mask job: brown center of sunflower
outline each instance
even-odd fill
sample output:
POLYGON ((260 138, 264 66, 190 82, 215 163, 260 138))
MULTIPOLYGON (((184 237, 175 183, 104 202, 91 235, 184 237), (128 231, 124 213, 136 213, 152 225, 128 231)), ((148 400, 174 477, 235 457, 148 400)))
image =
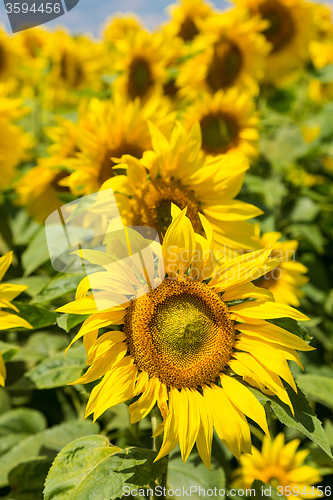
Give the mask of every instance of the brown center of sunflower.
POLYGON ((144 57, 138 57, 134 58, 130 65, 129 71, 128 88, 128 92, 131 99, 135 99, 137 97, 143 98, 153 85, 153 78, 151 68, 149 63, 144 57))
MULTIPOLYGON (((112 149, 107 149, 101 162, 99 177, 99 181, 101 185, 106 181, 115 175, 113 168, 116 164, 110 158, 121 158, 124 154, 130 155, 138 159, 142 158, 143 151, 138 145, 134 144, 122 143, 119 147, 112 149)), ((125 172, 118 172, 118 174, 125 172)))
POLYGON ((60 78, 65 82, 74 88, 77 88, 83 82, 84 78, 84 74, 83 70, 82 65, 72 54, 65 52, 61 55, 60 62, 60 78))
POLYGON ((202 135, 202 146, 205 152, 209 154, 221 154, 226 152, 232 147, 236 146, 238 141, 238 125, 234 117, 226 113, 217 113, 215 114, 211 114, 206 116, 201 119, 200 123, 202 135))
POLYGON ((179 88, 176 83, 176 80, 171 78, 168 82, 164 84, 163 88, 164 94, 165 95, 169 97, 174 98, 177 96, 179 89, 179 88))
POLYGON ((162 180, 147 181, 143 189, 142 198, 136 210, 136 216, 134 225, 141 225, 151 227, 157 230, 160 236, 165 235, 167 229, 172 222, 171 211, 171 203, 173 203, 181 209, 187 208, 187 216, 190 220, 196 232, 200 232, 201 226, 200 220, 198 216, 199 206, 198 202, 195 197, 193 192, 189 191, 178 182, 174 181, 167 183, 162 180))
POLYGON ((277 52, 287 45, 293 38, 295 31, 294 22, 290 13, 283 5, 273 0, 268 0, 259 6, 259 10, 264 19, 269 20, 269 27, 263 32, 268 41, 273 45, 272 53, 277 52))
POLYGON ((189 280, 172 280, 165 278, 161 285, 147 294, 132 301, 127 312, 124 329, 126 335, 130 353, 134 358, 139 369, 147 372, 150 377, 155 376, 168 387, 197 387, 203 384, 215 381, 218 376, 226 367, 231 357, 235 341, 235 334, 232 322, 226 305, 217 294, 205 284, 189 280))
POLYGON ((224 37, 223 37, 214 45, 214 52, 209 69, 208 70, 206 78, 207 83, 213 92, 217 92, 219 90, 229 86, 234 83, 240 72, 242 67, 242 55, 238 46, 233 42, 224 37))
POLYGON ((178 34, 184 41, 189 41, 194 39, 196 35, 198 35, 199 32, 193 19, 189 17, 183 21, 183 22, 180 27, 178 34))
POLYGON ((68 186, 62 186, 58 184, 59 182, 60 181, 65 178, 68 177, 69 173, 65 171, 60 171, 53 179, 51 186, 57 193, 66 193, 70 192, 70 190, 68 186))

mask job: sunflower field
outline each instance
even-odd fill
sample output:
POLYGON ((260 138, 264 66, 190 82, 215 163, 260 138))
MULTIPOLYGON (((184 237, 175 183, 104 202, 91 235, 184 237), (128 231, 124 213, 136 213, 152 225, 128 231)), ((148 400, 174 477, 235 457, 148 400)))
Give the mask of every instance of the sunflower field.
POLYGON ((333 489, 333 146, 333 30, 331 6, 299 0, 236 0, 224 11, 202 0, 182 0, 168 9, 169 19, 151 33, 135 14, 110 16, 99 38, 36 26, 11 35, 0 27, 0 500, 83 500, 217 498, 301 499, 330 497, 333 489))

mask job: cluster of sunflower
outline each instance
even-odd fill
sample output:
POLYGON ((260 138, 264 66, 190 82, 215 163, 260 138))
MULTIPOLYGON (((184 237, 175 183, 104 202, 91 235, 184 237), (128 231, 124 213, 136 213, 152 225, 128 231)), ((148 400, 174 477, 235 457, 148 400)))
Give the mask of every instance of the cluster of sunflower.
MULTIPOLYGON (((98 481, 102 499, 122 497, 125 481, 133 491, 140 486, 180 486, 178 454, 185 474, 204 474, 203 484, 209 488, 215 481, 197 465, 195 448, 205 466, 232 496, 239 499, 245 489, 270 486, 270 497, 315 498, 328 494, 333 428, 326 420, 324 429, 312 409, 316 404, 323 422, 332 406, 333 300, 329 282, 332 271, 333 126, 331 121, 333 93, 333 26, 329 7, 301 0, 237 0, 224 12, 201 0, 183 0, 169 9, 170 20, 150 33, 134 15, 119 15, 107 21, 101 40, 36 27, 11 36, 0 30, 0 180, 1 198, 0 279, 14 260, 7 280, 0 285, 0 325, 5 341, 0 342, 0 386, 0 436, 14 429, 0 451, 0 497, 45 499, 92 498, 98 481), (77 254, 97 271, 87 276, 55 273, 50 264, 43 227, 48 216, 66 204, 80 202, 85 196, 113 192, 127 238, 116 238, 106 231, 102 249, 81 249, 77 254), (80 425, 85 406, 86 418, 92 414, 119 449, 88 439, 96 427, 80 425), (43 427, 19 429, 25 418, 44 418, 42 410, 61 437, 59 447, 43 427), (120 246, 132 253, 145 250, 145 266, 140 276, 136 264, 119 258, 120 246), (124 446, 141 446, 125 452, 141 462, 141 472, 124 476, 124 446), (112 461, 108 480, 89 475, 100 466, 98 452, 112 461), (39 442, 22 465, 19 440, 31 439, 36 432, 39 442), (154 241, 129 228, 146 226, 155 230, 159 241, 154 241), (42 445, 59 454, 50 470, 49 457, 42 459, 42 445), (146 417, 152 416, 154 450, 148 459, 151 431, 146 417), (49 391, 49 411, 41 402, 41 389, 49 391), (17 487, 23 475, 35 489, 17 487), (82 339, 64 355, 64 343, 82 339), (130 412, 130 427, 118 407, 130 412), (312 341, 301 322, 309 320, 312 341), (23 407, 36 415, 18 416, 23 407), (22 302, 11 302, 22 292, 22 302), (72 431, 62 431, 72 421, 72 431)), ((107 222, 108 210, 98 201, 95 213, 107 222)), ((80 222, 89 227, 89 215, 80 222)))

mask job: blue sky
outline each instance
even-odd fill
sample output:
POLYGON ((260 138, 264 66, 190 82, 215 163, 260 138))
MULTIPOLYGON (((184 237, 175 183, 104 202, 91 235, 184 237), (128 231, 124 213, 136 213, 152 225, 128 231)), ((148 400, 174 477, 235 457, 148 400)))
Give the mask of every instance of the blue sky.
MULTIPOLYGON (((52 22, 46 24, 49 28, 61 25, 65 26, 75 33, 81 32, 89 32, 98 35, 108 16, 118 12, 134 12, 138 14, 148 28, 152 28, 159 24, 166 19, 165 8, 175 0, 80 0, 79 4, 70 12, 52 22)), ((9 25, 5 10, 4 3, 0 0, 0 24, 4 24, 9 31, 9 25)), ((217 0, 212 2, 218 7, 221 8, 227 4, 224 0, 217 0)))
MULTIPOLYGON (((63 16, 54 21, 46 24, 49 28, 61 25, 66 27, 75 33, 90 32, 97 36, 100 32, 102 26, 109 15, 119 12, 134 12, 138 14, 148 28, 152 28, 159 24, 166 19, 165 9, 174 0, 80 0, 79 4, 71 11, 63 16)), ((4 3, 0 0, 0 25, 4 24, 9 31, 9 25, 5 10, 4 3)), ((219 8, 223 8, 228 4, 223 0, 211 1, 219 8)), ((333 3, 333 0, 324 3, 333 3)))

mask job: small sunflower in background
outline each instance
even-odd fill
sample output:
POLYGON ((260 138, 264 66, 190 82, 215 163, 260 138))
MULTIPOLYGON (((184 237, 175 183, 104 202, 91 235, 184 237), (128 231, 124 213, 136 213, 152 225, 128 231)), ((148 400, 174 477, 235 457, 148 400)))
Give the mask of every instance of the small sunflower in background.
POLYGON ((99 190, 103 183, 114 176, 116 172, 113 168, 116 164, 113 157, 119 158, 126 153, 141 159, 144 152, 152 147, 148 124, 148 120, 156 124, 168 135, 173 127, 175 119, 175 113, 171 111, 170 106, 167 100, 157 96, 142 104, 139 99, 132 101, 123 98, 116 93, 113 99, 106 101, 92 100, 80 113, 76 131, 78 151, 73 158, 66 160, 65 165, 73 172, 61 182, 63 186, 68 186, 71 192, 75 195, 89 194, 99 190))
POLYGON ((114 69, 118 76, 113 84, 114 92, 128 97, 133 100, 137 98, 146 101, 154 94, 159 93, 163 94, 163 85, 169 80, 168 67, 173 58, 172 39, 161 32, 150 33, 145 30, 141 29, 123 39, 119 39, 115 42, 114 69))
POLYGON ((214 156, 225 153, 239 153, 244 155, 249 158, 255 157, 258 153, 258 147, 259 133, 258 129, 259 121, 259 115, 255 107, 252 97, 245 93, 241 93, 236 89, 229 89, 227 92, 219 91, 215 95, 205 94, 187 109, 183 120, 186 127, 192 127, 195 122, 199 122, 202 136, 202 150, 204 154, 214 156))
POLYGON ((250 18, 244 9, 235 9, 225 13, 212 16, 202 23, 202 32, 192 44, 193 57, 187 59, 180 68, 177 84, 181 89, 181 94, 184 98, 195 100, 201 92, 207 92, 213 94, 221 90, 226 90, 231 87, 237 87, 253 94, 258 92, 258 83, 264 76, 265 57, 269 54, 270 46, 260 32, 267 26, 267 21, 261 21, 258 16, 250 18))
POLYGON ((144 29, 138 17, 132 14, 127 14, 117 13, 106 20, 103 31, 103 39, 113 48, 116 41, 120 39, 127 38, 144 29))
POLYGON ((261 210, 253 205, 239 201, 235 199, 242 186, 246 171, 250 167, 247 161, 242 155, 220 155, 213 158, 205 158, 201 152, 202 146, 200 126, 197 122, 189 132, 178 121, 169 140, 154 126, 150 125, 151 135, 152 151, 147 151, 141 161, 127 155, 120 160, 118 167, 126 170, 126 175, 118 175, 105 182, 101 189, 113 189, 124 224, 130 226, 146 226, 155 228, 160 235, 164 235, 171 221, 171 203, 182 209, 187 208, 187 215, 197 232, 201 231, 200 213, 204 214, 212 224, 217 245, 245 250, 261 248, 254 238, 254 225, 247 221, 261 214, 261 210))
POLYGON ((16 85, 17 71, 19 67, 20 59, 20 52, 16 37, 12 37, 8 36, 6 32, 0 27, 0 83, 5 82, 7 87, 7 92, 12 87, 15 91, 16 85))
POLYGON ((37 91, 39 85, 40 79, 44 78, 48 63, 48 59, 46 56, 46 51, 48 44, 48 37, 52 36, 50 32, 43 28, 37 27, 22 31, 15 35, 14 39, 20 53, 21 65, 18 77, 21 95, 25 98, 32 98, 36 97, 37 91))
POLYGON ((17 175, 17 167, 21 162, 29 157, 29 150, 33 145, 33 140, 31 135, 25 132, 22 126, 15 123, 31 111, 25 106, 23 99, 14 99, 6 96, 4 85, 0 84, 0 173, 0 191, 10 187, 11 183, 17 175))
POLYGON ((277 85, 284 82, 285 79, 290 77, 296 70, 303 68, 309 60, 309 43, 315 36, 314 5, 304 0, 236 0, 236 5, 249 10, 252 15, 260 15, 268 24, 263 31, 264 36, 271 46, 271 51, 266 61, 265 78, 265 82, 277 85))
MULTIPOLYGON (((269 435, 264 408, 236 375, 251 385, 276 395, 294 411, 281 377, 296 391, 296 386, 286 360, 301 364, 295 349, 308 351, 313 349, 302 339, 266 321, 274 318, 289 317, 302 321, 308 318, 289 306, 275 303, 269 291, 255 287, 250 281, 254 274, 258 276, 274 268, 279 262, 269 258, 270 250, 264 250, 240 256, 228 262, 216 272, 212 251, 214 246, 213 231, 206 218, 200 215, 205 235, 196 234, 185 211, 172 206, 173 221, 166 231, 162 246, 147 246, 146 240, 137 233, 131 241, 131 251, 134 255, 140 248, 145 248, 145 276, 149 276, 148 285, 144 285, 125 262, 117 260, 116 270, 113 265, 113 249, 119 249, 119 238, 110 233, 106 235, 106 252, 82 249, 76 253, 88 261, 100 266, 101 271, 86 277, 78 287, 75 301, 60 308, 59 312, 75 314, 89 314, 72 343, 83 336, 89 370, 74 383, 88 383, 103 378, 92 390, 87 406, 86 415, 94 414, 94 420, 110 407, 128 400, 134 396, 140 396, 129 408, 132 424, 147 416, 157 403, 163 418, 154 435, 164 434, 163 441, 157 460, 171 452, 179 442, 182 459, 186 461, 195 443, 205 466, 210 467, 213 427, 223 442, 238 459, 241 452, 251 453, 251 435, 246 416, 252 419, 269 435), (98 335, 99 329, 117 324, 119 329, 98 335), (154 266, 154 254, 163 256, 158 266, 154 266), (233 306, 233 301, 241 299, 242 303, 233 306), (97 291, 89 295, 90 288, 97 291)), ((122 239, 126 247, 130 234, 122 239)))
MULTIPOLYGON (((23 285, 17 285, 6 283, 2 283, 0 286, 0 331, 20 327, 31 329, 32 327, 28 322, 19 316, 10 313, 2 309, 11 309, 19 313, 19 309, 10 302, 13 300, 28 287, 23 285)), ((12 262, 13 252, 9 252, 0 258, 0 281, 2 280, 9 267, 12 262)), ((1 352, 0 353, 0 386, 4 386, 6 377, 6 367, 1 352)))
MULTIPOLYGON (((314 67, 319 70, 329 65, 333 64, 333 36, 332 13, 331 8, 325 5, 314 5, 314 20, 316 27, 316 37, 310 41, 309 48, 311 61, 314 67)), ((333 82, 323 82, 315 78, 311 78, 309 83, 308 92, 309 98, 318 105, 322 105, 326 102, 333 99, 333 82)))
MULTIPOLYGON (((271 257, 281 259, 279 265, 267 275, 263 275, 255 284, 260 287, 269 290, 273 294, 276 301, 281 303, 290 305, 296 307, 300 305, 299 298, 304 297, 305 293, 302 291, 302 287, 309 281, 306 275, 307 269, 303 264, 295 260, 295 256, 298 245, 298 241, 294 240, 279 241, 283 234, 276 232, 268 232, 259 237, 258 235, 258 241, 262 248, 271 248, 271 257)), ((260 230, 258 225, 256 228, 259 233, 260 230)))
POLYGON ((200 0, 181 0, 179 3, 171 5, 168 8, 169 14, 171 18, 170 22, 163 26, 163 30, 170 35, 179 37, 186 42, 192 41, 200 32, 200 23, 216 12, 213 5, 211 3, 200 0))
POLYGON ((250 488, 254 480, 258 479, 267 484, 275 488, 280 493, 289 500, 296 500, 300 498, 316 498, 321 497, 312 486, 321 481, 319 471, 314 467, 303 464, 310 451, 308 450, 297 451, 300 444, 300 439, 295 439, 285 444, 285 439, 283 433, 280 433, 272 440, 265 436, 263 442, 261 452, 253 446, 250 454, 240 456, 240 467, 234 471, 234 480, 232 486, 236 488, 250 488))
POLYGON ((46 50, 46 55, 49 59, 49 71, 46 77, 41 81, 40 90, 42 92, 43 104, 47 107, 65 106, 77 104, 79 98, 72 93, 85 89, 93 92, 100 91, 103 87, 103 83, 101 78, 106 69, 111 73, 113 68, 106 56, 105 48, 102 43, 82 35, 73 38, 66 31, 59 31, 52 32, 48 38, 48 46, 46 50))
POLYGON ((13 186, 18 196, 16 203, 26 207, 28 213, 37 221, 43 223, 50 214, 65 203, 60 197, 70 192, 68 187, 60 183, 71 174, 64 166, 65 161, 74 156, 78 150, 77 141, 77 127, 75 123, 62 117, 55 117, 56 125, 52 127, 45 127, 44 132, 53 143, 47 147, 48 156, 39 158, 37 165, 33 167, 20 178, 13 186))

